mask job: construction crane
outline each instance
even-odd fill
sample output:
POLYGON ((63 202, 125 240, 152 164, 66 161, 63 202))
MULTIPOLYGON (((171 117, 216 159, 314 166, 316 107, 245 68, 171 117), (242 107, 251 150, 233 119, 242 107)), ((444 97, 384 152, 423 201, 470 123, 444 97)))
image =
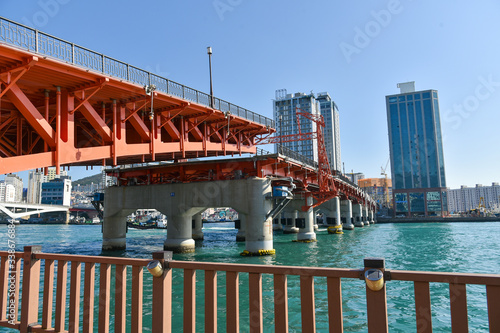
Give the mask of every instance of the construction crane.
POLYGON ((389 157, 385 166, 386 167, 381 167, 381 175, 383 175, 385 177, 384 182, 384 195, 385 205, 388 209, 390 200, 389 198, 388 183, 387 179, 388 181, 386 170, 388 166, 390 159, 389 157))
POLYGON ((259 139, 254 144, 280 144, 290 142, 312 140, 316 139, 318 147, 318 179, 319 191, 309 192, 317 201, 312 205, 306 205, 304 208, 316 207, 338 195, 338 193, 331 170, 326 149, 322 128, 326 126, 322 115, 305 112, 296 106, 296 119, 298 127, 298 133, 271 137, 270 135, 259 139), (317 126, 315 132, 303 133, 301 132, 300 121, 301 116, 315 122, 317 126))

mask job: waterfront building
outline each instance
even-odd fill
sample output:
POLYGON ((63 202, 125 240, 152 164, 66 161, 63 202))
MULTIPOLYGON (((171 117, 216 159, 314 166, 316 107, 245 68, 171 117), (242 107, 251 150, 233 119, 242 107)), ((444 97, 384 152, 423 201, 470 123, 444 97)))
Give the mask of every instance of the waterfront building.
POLYGON ((392 200, 389 198, 392 198, 392 183, 391 179, 381 178, 367 178, 363 179, 358 179, 358 186, 362 189, 376 201, 380 208, 390 208, 392 205, 392 200))
POLYGON ((65 177, 66 178, 56 178, 48 182, 42 183, 41 202, 42 204, 61 205, 66 206, 70 206, 71 200, 71 180, 65 177))
POLYGON ((16 195, 16 191, 14 186, 12 184, 8 184, 3 180, 1 181, 0 182, 0 202, 15 202, 16 195))
POLYGON ((41 199, 42 183, 47 182, 47 177, 40 171, 29 171, 28 185, 27 200, 28 203, 37 204, 41 203, 41 199))
POLYGON ((46 182, 50 181, 56 178, 63 178, 67 177, 67 171, 63 170, 60 171, 60 175, 56 174, 56 167, 48 167, 47 170, 47 175, 45 175, 44 169, 37 170, 33 170, 29 172, 28 186, 27 195, 27 203, 40 204, 41 202, 42 184, 46 182))
MULTIPOLYGON (((301 93, 287 94, 286 89, 276 90, 276 98, 273 103, 274 111, 274 118, 276 122, 277 131, 276 136, 290 135, 299 133, 297 125, 296 108, 300 108, 299 112, 306 112, 317 115, 321 114, 325 122, 323 133, 328 158, 331 169, 341 171, 341 164, 340 137, 339 122, 339 112, 336 104, 327 92, 318 93, 316 97, 312 92, 309 94, 301 93)), ((313 140, 286 142, 278 143, 277 146, 282 145, 287 148, 297 152, 310 159, 318 161, 317 139, 311 139, 313 140)), ((316 132, 316 123, 304 117, 300 117, 300 128, 302 133, 316 132)))
POLYGON ((325 123, 325 127, 323 131, 328 158, 330 166, 333 170, 341 171, 341 158, 340 137, 339 116, 339 112, 336 104, 327 92, 317 93, 316 99, 319 103, 321 115, 323 116, 325 123))
MULTIPOLYGON (((319 105, 313 93, 307 94, 303 93, 287 94, 285 89, 276 91, 276 98, 274 101, 274 117, 277 129, 276 136, 290 135, 299 133, 298 125, 296 119, 297 108, 300 108, 299 112, 307 112, 315 115, 320 113, 319 105)), ((287 142, 282 142, 276 145, 281 145, 298 153, 312 160, 318 161, 317 139, 287 142)), ((300 129, 302 133, 316 132, 316 123, 304 117, 300 117, 300 129)), ((277 146, 275 151, 279 151, 277 146)))
POLYGON ((493 182, 491 186, 485 186, 478 184, 474 187, 469 187, 462 185, 460 189, 448 189, 448 206, 450 213, 464 213, 481 207, 488 211, 496 212, 496 213, 500 212, 500 186, 498 182, 493 182))
POLYGON ((386 96, 387 117, 389 133, 390 156, 393 185, 394 214, 400 216, 445 216, 448 212, 444 161, 438 98, 438 92, 435 90, 415 91, 415 82, 399 83, 400 94, 386 96))
POLYGON ((6 187, 5 194, 5 201, 8 202, 21 202, 23 198, 23 183, 22 179, 18 176, 14 174, 10 173, 12 174, 7 174, 5 177, 5 183, 6 187), (7 185, 11 185, 11 187, 9 186, 7 185))

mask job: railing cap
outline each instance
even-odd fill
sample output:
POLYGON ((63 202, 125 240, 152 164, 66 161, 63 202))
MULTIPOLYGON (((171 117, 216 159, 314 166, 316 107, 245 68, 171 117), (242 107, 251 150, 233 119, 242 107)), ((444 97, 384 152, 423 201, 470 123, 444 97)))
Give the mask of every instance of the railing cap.
POLYGON ((364 258, 364 267, 367 268, 379 268, 384 269, 385 267, 385 260, 384 258, 376 257, 366 257, 368 258, 364 258))
POLYGON ((152 253, 153 259, 163 261, 171 261, 173 257, 173 252, 171 251, 160 251, 158 252, 154 252, 152 253))

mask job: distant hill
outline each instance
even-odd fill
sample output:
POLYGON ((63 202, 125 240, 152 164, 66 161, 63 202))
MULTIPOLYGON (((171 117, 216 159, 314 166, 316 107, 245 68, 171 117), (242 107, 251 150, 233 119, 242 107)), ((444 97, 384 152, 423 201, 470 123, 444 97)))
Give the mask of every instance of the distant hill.
POLYGON ((77 184, 83 185, 82 186, 91 184, 92 183, 97 184, 101 182, 102 180, 102 174, 100 173, 94 175, 85 177, 78 180, 76 180, 72 181, 74 187, 77 184))

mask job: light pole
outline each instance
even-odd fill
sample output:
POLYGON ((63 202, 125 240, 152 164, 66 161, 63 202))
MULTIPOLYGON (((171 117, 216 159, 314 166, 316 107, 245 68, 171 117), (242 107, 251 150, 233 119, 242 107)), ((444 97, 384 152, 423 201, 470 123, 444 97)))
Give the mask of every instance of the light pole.
POLYGON ((212 68, 211 63, 212 49, 209 45, 209 47, 207 47, 207 53, 209 57, 209 65, 210 83, 210 107, 213 108, 214 106, 213 88, 212 81, 212 68))

